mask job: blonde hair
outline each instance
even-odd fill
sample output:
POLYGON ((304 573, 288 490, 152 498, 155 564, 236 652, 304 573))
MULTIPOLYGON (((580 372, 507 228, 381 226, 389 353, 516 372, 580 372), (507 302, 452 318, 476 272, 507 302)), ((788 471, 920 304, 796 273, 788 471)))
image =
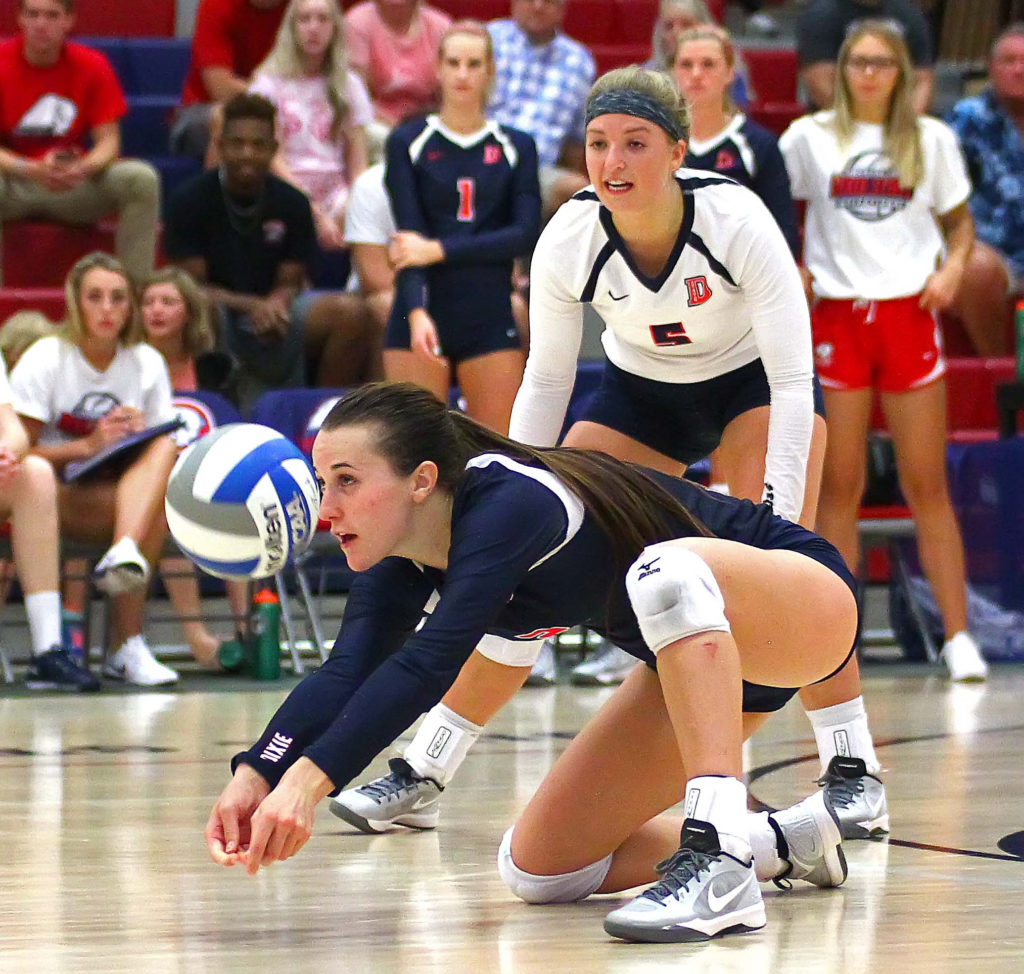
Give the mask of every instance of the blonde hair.
MULTIPOLYGON (((727 67, 735 72, 736 56, 735 49, 731 36, 727 30, 714 24, 706 24, 683 31, 678 37, 671 67, 673 71, 682 45, 687 42, 708 40, 717 43, 720 48, 727 67)), ((723 109, 726 114, 733 115, 739 110, 733 99, 728 84, 723 93, 723 109)))
POLYGON ((161 284, 170 284, 175 287, 185 304, 187 315, 182 334, 182 344, 184 352, 192 359, 213 349, 215 342, 211 324, 209 304, 201 289, 192 277, 186 271, 176 267, 166 267, 150 274, 141 285, 138 293, 140 306, 149 287, 161 284))
MULTIPOLYGON (((347 98, 349 84, 347 55, 344 37, 344 20, 338 0, 323 0, 327 7, 332 21, 333 30, 331 42, 326 50, 320 73, 324 81, 327 99, 332 109, 333 116, 330 133, 332 139, 338 140, 349 118, 351 107, 347 98)), ((295 28, 299 5, 308 0, 290 0, 271 51, 254 72, 253 76, 264 74, 280 78, 300 78, 306 76, 295 28)))
POLYGON ((81 345, 87 334, 81 312, 80 302, 82 283, 88 272, 94 269, 101 269, 119 275, 124 279, 129 302, 129 314, 126 322, 118 336, 119 343, 126 346, 141 343, 144 337, 137 300, 130 276, 120 261, 108 253, 97 251, 86 255, 74 264, 66 277, 65 286, 65 298, 67 309, 67 316, 60 333, 75 345, 81 345))
MULTIPOLYGON (((685 134, 684 138, 688 138, 689 128, 689 113, 686 104, 673 80, 663 73, 649 70, 636 65, 611 70, 597 79, 590 90, 587 100, 587 114, 590 105, 598 96, 610 91, 632 92, 659 102, 669 115, 674 117, 680 128, 685 134)), ((672 137, 666 130, 666 137, 672 141, 672 137)))
POLYGON ((883 149, 896 168, 900 186, 905 189, 913 189, 924 177, 924 159, 920 136, 918 117, 912 102, 914 71, 907 46, 901 33, 886 20, 865 20, 854 24, 844 41, 837 59, 837 75, 834 98, 834 126, 841 146, 849 145, 856 124, 853 102, 845 71, 853 46, 864 37, 875 37, 888 46, 898 65, 898 75, 883 125, 883 149))
POLYGON ((11 370, 21 356, 37 339, 57 333, 57 326, 45 314, 36 310, 22 310, 13 314, 0 325, 0 351, 8 369, 11 370))

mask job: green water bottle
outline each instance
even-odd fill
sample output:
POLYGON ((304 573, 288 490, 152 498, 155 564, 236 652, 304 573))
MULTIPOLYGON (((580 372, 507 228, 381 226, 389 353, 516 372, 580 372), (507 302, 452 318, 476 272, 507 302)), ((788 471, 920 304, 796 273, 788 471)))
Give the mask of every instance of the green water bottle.
POLYGON ((281 606, 277 595, 272 589, 265 589, 255 593, 251 626, 253 653, 251 664, 252 675, 259 680, 275 680, 280 678, 280 634, 281 606))
POLYGON ((1015 321, 1016 355, 1016 374, 1018 382, 1024 382, 1024 299, 1016 304, 1015 321))
POLYGON ((247 644, 239 638, 220 643, 217 652, 218 661, 224 672, 233 673, 241 671, 247 665, 247 644))

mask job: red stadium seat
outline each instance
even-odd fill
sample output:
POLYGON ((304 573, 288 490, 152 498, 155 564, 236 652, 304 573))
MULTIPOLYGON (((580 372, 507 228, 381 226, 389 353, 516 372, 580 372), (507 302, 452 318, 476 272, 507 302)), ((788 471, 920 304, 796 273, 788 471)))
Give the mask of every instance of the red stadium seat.
POLYGON ((3 225, 3 282, 5 286, 26 288, 61 287, 68 270, 77 259, 94 250, 113 252, 116 223, 106 220, 97 225, 71 226, 65 224, 29 221, 20 221, 3 225))
MULTIPOLYGON (((171 37, 175 35, 176 0, 147 0, 143 3, 132 3, 127 0, 103 0, 103 2, 76 3, 76 34, 118 37, 171 37)), ((18 29, 16 21, 19 4, 13 0, 0 4, 0 36, 14 34, 18 29)))
POLYGON ((61 321, 65 314, 64 292, 62 288, 22 288, 0 287, 0 324, 17 312, 27 310, 40 311, 52 321, 61 321))
POLYGON ((625 45, 617 44, 591 45, 590 49, 595 59, 598 75, 618 67, 644 63, 650 55, 650 44, 646 43, 641 45, 625 45))
POLYGON ((759 102, 770 103, 793 103, 797 101, 797 80, 798 66, 796 50, 792 48, 774 47, 751 47, 743 46, 742 51, 743 58, 748 68, 751 83, 759 102))
POLYGON ((614 35, 606 40, 624 45, 641 45, 646 47, 647 53, 643 59, 650 55, 651 40, 659 6, 658 0, 617 0, 615 7, 615 18, 614 35))
POLYGON ((607 0, 571 0, 567 3, 563 30, 570 37, 589 47, 598 44, 618 41, 615 32, 615 5, 607 0))
POLYGON ((804 105, 798 102, 767 102, 757 101, 747 106, 746 115, 779 137, 793 121, 807 112, 804 105))

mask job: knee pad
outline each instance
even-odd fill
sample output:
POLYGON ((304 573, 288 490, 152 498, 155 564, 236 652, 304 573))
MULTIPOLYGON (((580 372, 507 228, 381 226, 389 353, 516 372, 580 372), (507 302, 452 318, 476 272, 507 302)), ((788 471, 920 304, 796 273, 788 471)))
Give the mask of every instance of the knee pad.
POLYGON ((707 631, 730 631, 723 597, 716 580, 707 563, 695 553, 680 545, 662 543, 646 547, 628 571, 626 578, 627 593, 644 639, 651 651, 655 653, 676 640, 707 631))
POLYGON ((612 859, 611 854, 596 862, 569 873, 548 876, 531 874, 522 870, 514 863, 511 853, 511 842, 514 826, 505 833, 498 851, 498 871, 503 881, 516 896, 528 903, 535 904, 568 903, 584 899, 599 888, 609 871, 612 859))

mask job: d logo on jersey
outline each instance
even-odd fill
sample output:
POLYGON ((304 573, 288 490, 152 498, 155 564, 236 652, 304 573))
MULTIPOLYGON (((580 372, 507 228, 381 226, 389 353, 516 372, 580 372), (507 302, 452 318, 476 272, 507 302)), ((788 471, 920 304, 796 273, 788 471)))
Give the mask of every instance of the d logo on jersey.
POLYGON ((688 298, 687 303, 688 307, 696 307, 708 301, 713 294, 704 275, 687 278, 683 281, 687 289, 688 298))
POLYGON ((502 155, 500 146, 489 144, 484 146, 483 161, 485 165, 492 165, 500 162, 502 155))
POLYGON ((524 634, 515 635, 516 639, 530 640, 549 639, 566 632, 569 627, 550 627, 546 628, 539 628, 524 634))

